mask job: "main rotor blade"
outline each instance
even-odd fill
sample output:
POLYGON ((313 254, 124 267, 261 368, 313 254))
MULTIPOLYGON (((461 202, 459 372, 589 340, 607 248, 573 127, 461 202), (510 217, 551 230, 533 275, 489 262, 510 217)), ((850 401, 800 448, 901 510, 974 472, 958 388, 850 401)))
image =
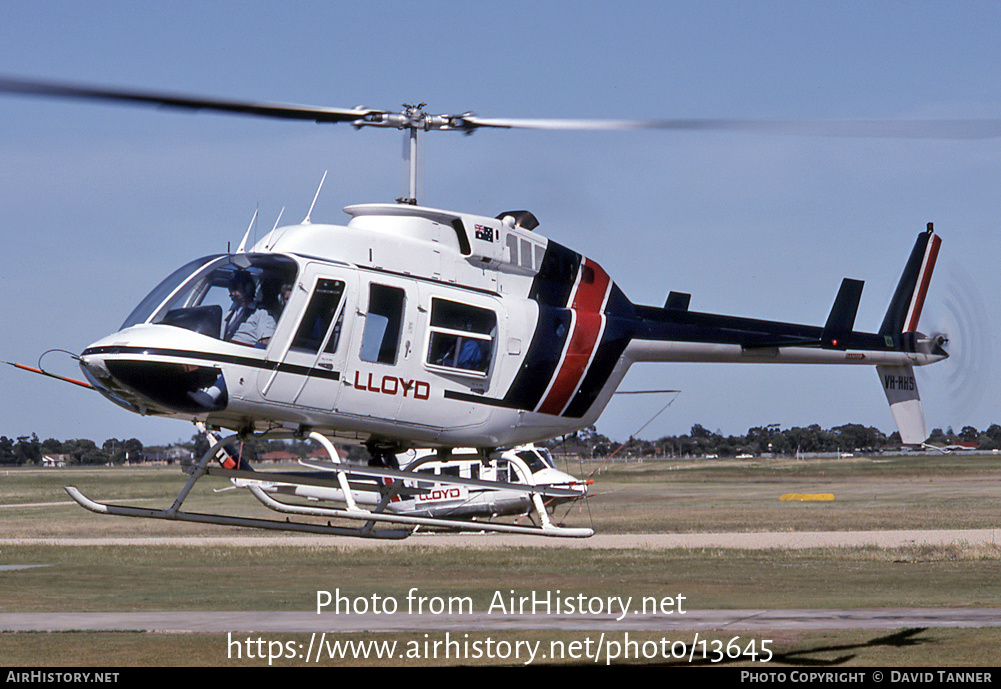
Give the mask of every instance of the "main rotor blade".
POLYGON ((335 108, 278 103, 225 100, 148 91, 133 90, 0 77, 0 92, 89 100, 119 102, 196 110, 207 110, 276 118, 303 120, 319 122, 353 122, 383 111, 360 108, 356 109, 335 108))
POLYGON ((322 122, 341 122, 402 128, 438 129, 468 132, 480 128, 586 131, 619 130, 665 130, 743 132, 780 135, 873 138, 977 140, 1001 137, 1001 119, 825 120, 771 120, 698 118, 637 120, 621 119, 568 119, 484 118, 469 113, 460 115, 429 115, 418 108, 402 113, 364 108, 349 109, 295 104, 230 100, 157 92, 14 78, 0 76, 0 93, 8 93, 115 102, 233 113, 264 117, 322 122))
POLYGON ((482 118, 472 115, 463 115, 461 119, 471 127, 549 130, 593 131, 612 130, 665 130, 743 132, 779 135, 874 138, 945 139, 985 139, 1001 137, 1001 119, 829 120, 763 120, 717 119, 624 120, 482 118))

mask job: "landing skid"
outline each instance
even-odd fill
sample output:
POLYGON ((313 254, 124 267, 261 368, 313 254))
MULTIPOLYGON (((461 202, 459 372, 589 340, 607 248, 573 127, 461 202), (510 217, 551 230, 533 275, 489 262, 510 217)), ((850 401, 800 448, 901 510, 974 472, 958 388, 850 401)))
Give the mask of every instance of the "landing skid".
POLYGON ((349 466, 341 463, 330 441, 316 432, 309 436, 324 446, 335 465, 329 469, 333 478, 306 477, 293 474, 246 471, 210 466, 211 462, 235 436, 229 436, 214 443, 197 464, 170 508, 161 510, 96 502, 86 497, 75 487, 68 486, 64 489, 82 507, 99 514, 245 527, 281 531, 395 540, 404 539, 421 526, 476 532, 486 531, 556 537, 586 538, 593 535, 593 529, 563 527, 552 524, 542 501, 543 496, 575 497, 573 492, 551 487, 533 485, 531 472, 520 460, 511 462, 522 479, 522 484, 479 481, 437 476, 436 481, 443 484, 477 485, 481 487, 518 491, 529 494, 541 521, 541 526, 523 526, 512 524, 396 514, 384 510, 398 492, 415 490, 404 488, 404 480, 427 480, 426 476, 410 471, 349 466), (247 485, 251 493, 268 508, 281 513, 361 521, 365 524, 355 528, 318 524, 250 518, 182 511, 181 506, 198 480, 207 474, 270 483, 297 485, 317 485, 340 489, 345 497, 345 508, 326 508, 292 504, 276 499, 256 484, 247 485), (349 474, 353 477, 393 479, 392 485, 377 506, 370 510, 358 506, 353 496, 360 486, 349 482, 349 474), (376 529, 375 525, 381 522, 401 525, 412 528, 394 529, 376 529))
POLYGON ((77 488, 68 486, 64 489, 81 506, 95 513, 119 516, 160 519, 232 526, 240 526, 261 529, 368 538, 400 540, 408 537, 412 531, 402 530, 379 530, 360 528, 334 527, 336 526, 259 519, 180 511, 175 509, 157 510, 99 503, 84 496, 77 488))

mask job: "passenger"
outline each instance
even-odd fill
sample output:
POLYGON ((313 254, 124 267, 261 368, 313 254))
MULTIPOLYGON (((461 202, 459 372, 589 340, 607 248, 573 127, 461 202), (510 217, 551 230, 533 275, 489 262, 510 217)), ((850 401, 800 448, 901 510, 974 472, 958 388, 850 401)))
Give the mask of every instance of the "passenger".
POLYGON ((457 368, 468 370, 482 371, 483 362, 484 362, 483 342, 470 338, 463 338, 463 340, 456 363, 457 368))
POLYGON ((288 284, 282 284, 277 277, 265 275, 260 279, 260 295, 259 306, 268 310, 277 323, 287 303, 287 299, 283 296, 288 284))

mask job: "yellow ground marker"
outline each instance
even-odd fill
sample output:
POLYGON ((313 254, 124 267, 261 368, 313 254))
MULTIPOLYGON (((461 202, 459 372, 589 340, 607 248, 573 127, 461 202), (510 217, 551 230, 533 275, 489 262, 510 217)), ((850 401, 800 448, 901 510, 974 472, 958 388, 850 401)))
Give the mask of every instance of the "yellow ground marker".
POLYGON ((829 493, 803 494, 792 493, 781 495, 779 499, 781 501, 832 501, 835 499, 833 494, 829 493))

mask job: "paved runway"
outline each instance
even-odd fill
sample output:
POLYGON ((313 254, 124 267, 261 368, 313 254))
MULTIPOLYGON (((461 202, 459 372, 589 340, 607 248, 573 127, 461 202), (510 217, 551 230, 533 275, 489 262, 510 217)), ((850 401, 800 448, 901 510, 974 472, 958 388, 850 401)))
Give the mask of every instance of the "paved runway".
MULTIPOLYGON (((646 614, 606 615, 488 614, 480 610, 462 615, 374 615, 260 611, 228 612, 224 611, 117 613, 0 613, 0 631, 122 631, 236 633, 258 632, 475 631, 515 629, 694 631, 741 631, 831 629, 889 629, 939 627, 1001 627, 1001 608, 887 608, 883 609, 689 610, 683 615, 650 615, 646 614)), ((469 534, 413 537, 400 543, 350 538, 277 536, 56 539, 0 539, 0 545, 29 543, 69 546, 160 546, 195 547, 232 545, 239 547, 290 545, 339 548, 394 547, 464 547, 469 548, 556 547, 600 549, 645 548, 738 548, 742 549, 836 547, 870 545, 885 547, 931 544, 995 545, 1001 540, 1001 531, 990 529, 970 530, 721 533, 709 534, 634 534, 600 535, 587 539, 558 539, 469 534)))
POLYGON ((427 615, 355 615, 317 614, 313 612, 224 612, 66 613, 0 613, 0 631, 127 631, 188 633, 193 632, 216 633, 364 632, 530 630, 657 631, 745 631, 845 629, 887 629, 945 627, 1001 627, 1001 608, 954 609, 950 608, 887 608, 883 609, 691 610, 682 615, 663 615, 629 614, 619 620, 616 615, 489 614, 485 613, 427 615))
POLYGON ((843 547, 869 546, 898 547, 917 545, 1001 545, 1001 529, 966 529, 962 530, 912 530, 753 532, 654 534, 599 534, 586 539, 552 538, 497 534, 420 534, 401 541, 391 541, 331 536, 269 535, 249 535, 208 537, 80 538, 0 539, 0 545, 115 546, 178 546, 182 547, 227 546, 241 547, 264 546, 289 546, 349 548, 468 547, 491 548, 534 547, 551 547, 597 549, 731 548, 744 549, 843 547))

